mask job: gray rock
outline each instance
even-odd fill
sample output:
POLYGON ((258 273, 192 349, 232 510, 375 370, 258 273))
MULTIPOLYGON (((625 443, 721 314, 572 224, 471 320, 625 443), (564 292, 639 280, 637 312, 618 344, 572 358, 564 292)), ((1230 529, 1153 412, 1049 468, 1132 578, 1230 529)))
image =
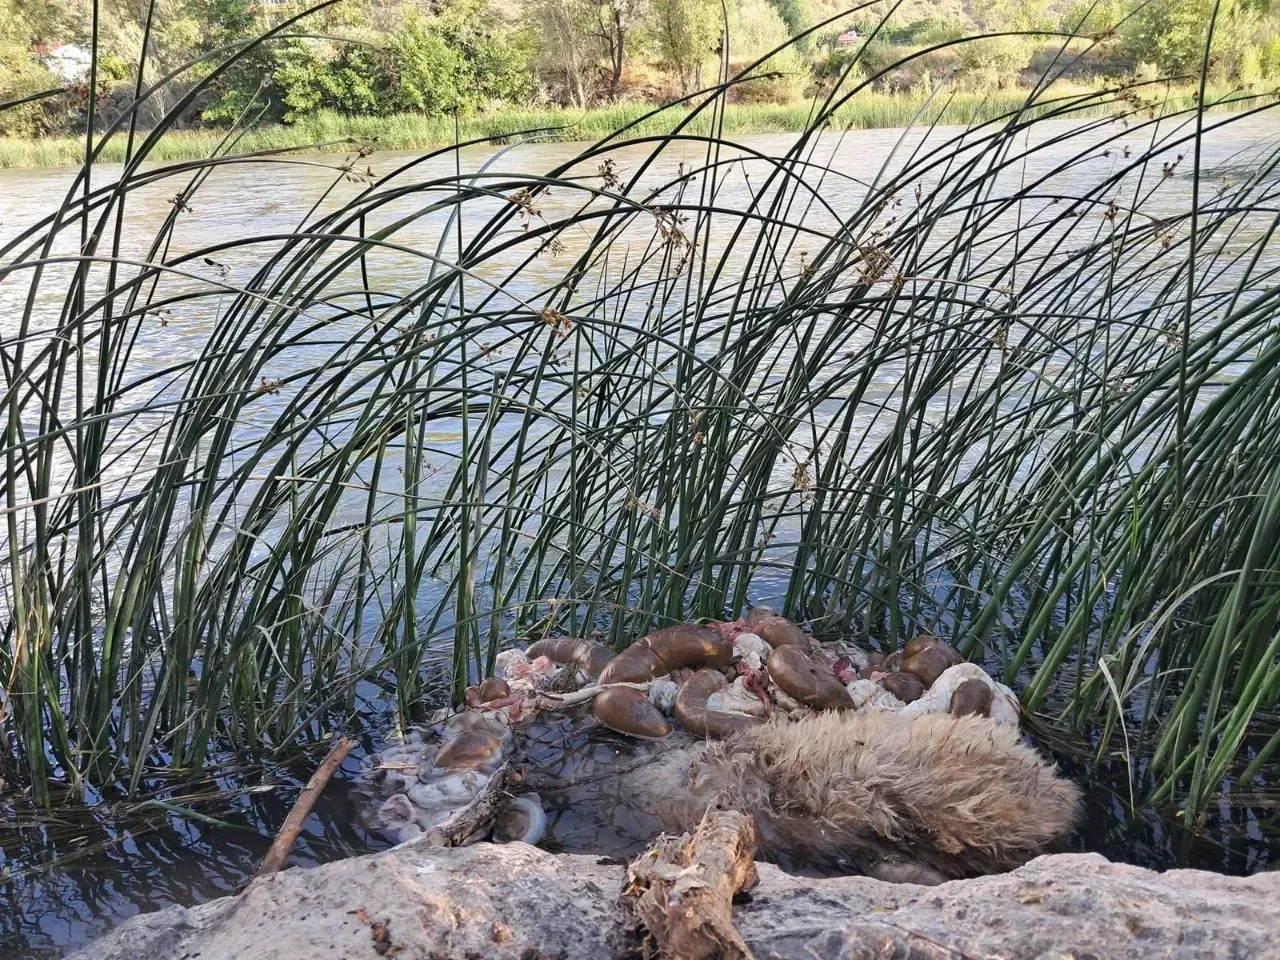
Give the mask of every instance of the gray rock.
MULTIPOLYGON (((440 849, 412 842, 397 849, 307 870, 293 869, 256 882, 238 897, 136 917, 78 956, 84 960, 180 960, 327 960, 392 956, 405 960, 531 960, 597 960, 618 955, 628 943, 627 917, 617 906, 625 869, 594 857, 550 854, 520 843, 440 849)), ((889 884, 867 878, 807 879, 759 864, 760 883, 735 910, 735 923, 759 960, 942 960, 1004 958, 1051 960, 1128 960, 1132 958, 1280 958, 1280 872, 1239 879, 1191 869, 1157 873, 1089 855, 1046 855, 1009 874, 928 887, 889 884)))

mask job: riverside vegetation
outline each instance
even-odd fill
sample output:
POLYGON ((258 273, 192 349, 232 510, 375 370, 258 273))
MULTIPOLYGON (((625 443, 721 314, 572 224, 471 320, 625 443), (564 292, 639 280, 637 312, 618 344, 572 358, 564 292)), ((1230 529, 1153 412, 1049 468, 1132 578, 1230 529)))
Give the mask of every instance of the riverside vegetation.
MULTIPOLYGON (((1063 95, 1166 78, 1173 88, 1161 96, 1192 96, 1203 52, 1204 27, 1213 18, 1217 40, 1207 71, 1218 102, 1233 88, 1265 90, 1280 77, 1280 23, 1263 0, 882 0, 848 9, 832 0, 728 0, 644 0, 332 0, 311 10, 287 0, 71 0, 0 0, 0 103, 0 167, 75 164, 85 128, 105 129, 131 106, 141 88, 157 85, 129 120, 147 130, 175 106, 164 127, 173 133, 151 149, 153 159, 197 159, 207 155, 229 125, 252 125, 240 149, 340 148, 354 137, 387 149, 418 148, 545 127, 564 139, 595 140, 636 120, 652 105, 681 100, 715 74, 720 44, 733 72, 756 63, 728 92, 723 129, 732 133, 806 130, 809 99, 839 79, 867 78, 867 89, 827 118, 828 126, 859 128, 984 121, 1006 114, 1049 75, 1063 95), (254 38, 288 17, 291 27, 262 44, 254 38), (1073 37, 1069 69, 1057 54, 1063 37, 1073 37), (932 95, 943 81, 949 93, 940 103, 932 95), (234 64, 218 66, 234 50, 234 64)), ((687 110, 675 109, 630 129, 631 135, 669 132, 687 110)), ((119 142, 109 142, 99 157, 114 162, 124 157, 119 142)))
POLYGON ((3 779, 44 810, 105 796, 173 807, 173 784, 234 776, 366 719, 371 689, 392 697, 404 722, 483 675, 512 638, 594 631, 618 649, 654 625, 733 613, 768 598, 824 634, 857 633, 887 651, 925 628, 941 632, 1016 688, 1042 731, 1127 785, 1127 801, 1177 812, 1189 829, 1223 795, 1266 803, 1280 745, 1280 316, 1274 243, 1278 149, 1265 143, 1212 170, 1202 163, 1206 141, 1275 110, 1273 95, 1230 86, 1209 97, 1218 33, 1205 34, 1192 96, 1170 101, 1163 78, 1063 90, 1086 50, 1064 40, 1017 101, 962 128, 929 127, 930 109, 952 96, 944 84, 883 166, 850 171, 823 160, 840 114, 876 92, 856 50, 809 99, 803 131, 771 154, 732 141, 726 128, 735 91, 818 27, 737 65, 723 43, 676 114, 657 106, 545 171, 513 173, 507 161, 534 129, 465 170, 463 144, 378 167, 365 149, 326 169, 333 182, 301 223, 207 241, 181 237, 192 206, 218 209, 220 170, 255 163, 267 178, 294 158, 250 139, 267 106, 250 95, 200 160, 154 164, 170 130, 275 44, 296 42, 320 11, 287 13, 254 40, 224 44, 153 86, 147 39, 129 106, 85 141, 59 205, 9 233, 0 248, 3 392, 3 779), (173 194, 160 223, 130 219, 137 196, 157 188, 173 194), (1065 159, 1033 178, 1026 166, 1049 150, 1065 159))

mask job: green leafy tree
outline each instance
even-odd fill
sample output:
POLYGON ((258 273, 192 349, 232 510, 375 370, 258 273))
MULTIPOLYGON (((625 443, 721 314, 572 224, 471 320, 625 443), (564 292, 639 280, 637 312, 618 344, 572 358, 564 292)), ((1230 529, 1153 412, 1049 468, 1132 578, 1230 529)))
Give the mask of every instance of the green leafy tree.
MULTIPOLYGON (((811 27, 816 21, 810 0, 770 0, 770 4, 786 27, 789 36, 794 37, 811 27)), ((808 51, 810 44, 810 38, 806 36, 799 41, 798 46, 802 52, 808 51)))
MULTIPOLYGON (((735 70, 744 67, 787 42, 791 31, 770 0, 742 0, 730 12, 728 39, 730 63, 735 70)), ((809 81, 810 73, 806 62, 794 45, 788 45, 767 60, 752 72, 761 78, 738 85, 734 92, 740 99, 756 102, 790 102, 802 96, 809 81)))
POLYGON ((457 0, 438 17, 424 18, 412 13, 397 33, 389 68, 394 72, 395 106, 429 114, 442 114, 457 109, 471 110, 494 101, 514 102, 528 95, 532 82, 525 68, 526 57, 515 37, 493 26, 481 0, 457 0))
MULTIPOLYGON (((1170 75, 1194 75, 1199 73, 1203 64, 1208 26, 1213 12, 1214 0, 1160 0, 1143 6, 1121 31, 1122 48, 1135 61, 1152 63, 1163 73, 1170 75)), ((1210 67, 1213 74, 1223 76, 1236 75, 1256 17, 1253 11, 1231 0, 1224 0, 1219 7, 1210 67)))
POLYGON ((1134 11, 1136 4, 1131 0, 1075 0, 1064 9, 1060 19, 1060 28, 1065 31, 1090 36, 1114 30, 1123 23, 1126 17, 1134 11))
POLYGON ((402 11, 403 19, 379 29, 362 20, 330 25, 334 38, 296 37, 275 42, 219 89, 204 118, 220 123, 233 119, 258 97, 267 116, 291 122, 323 108, 349 114, 383 115, 403 111, 434 115, 478 108, 494 101, 515 101, 527 95, 531 86, 524 49, 488 14, 482 0, 456 0, 436 16, 425 15, 413 8, 402 11))
MULTIPOLYGON (((30 46, 40 38, 38 27, 13 0, 0 0, 0 102, 13 100, 62 86, 57 78, 33 60, 30 46)), ((48 105, 36 102, 0 111, 0 135, 15 136, 36 136, 47 132, 50 125, 48 105)))
POLYGON ((203 29, 202 46, 206 51, 240 39, 251 37, 260 31, 264 24, 259 13, 261 8, 244 0, 199 0, 197 8, 203 29))
MULTIPOLYGON (((958 59, 964 70, 967 82, 974 86, 1003 88, 1016 84, 1035 51, 1038 42, 1032 37, 1006 35, 987 37, 960 44, 957 50, 958 59)), ((987 33, 1007 33, 1048 29, 1046 6, 1036 0, 974 0, 970 8, 971 15, 981 30, 987 33)))
POLYGON ((1047 5, 1039 0, 973 0, 970 6, 970 13, 974 21, 984 30, 989 32, 1045 29, 1050 23, 1047 13, 1047 5))
POLYGON ((669 69, 677 76, 682 93, 688 93, 701 83, 701 68, 712 55, 722 28, 721 7, 715 0, 653 0, 653 25, 660 55, 669 69))
POLYGON ((597 28, 597 4, 591 0, 537 0, 535 12, 540 42, 537 64, 540 73, 562 87, 565 100, 577 107, 586 106, 594 97, 594 76, 601 53, 597 28))
POLYGON ((281 48, 273 82, 285 106, 284 120, 292 121, 323 107, 350 114, 374 114, 386 112, 388 80, 373 51, 360 44, 307 38, 290 41, 281 48))

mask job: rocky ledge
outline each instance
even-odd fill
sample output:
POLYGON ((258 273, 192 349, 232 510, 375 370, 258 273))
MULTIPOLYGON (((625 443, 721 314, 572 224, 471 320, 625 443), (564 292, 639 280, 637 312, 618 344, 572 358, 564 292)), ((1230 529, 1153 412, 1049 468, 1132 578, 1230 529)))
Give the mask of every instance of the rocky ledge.
MULTIPOLYGON (((553 960, 587 960, 638 955, 635 916, 619 903, 628 869, 598 857, 552 854, 519 843, 446 849, 415 841, 391 850, 307 870, 293 869, 256 881, 241 896, 136 917, 78 956, 84 960, 180 960, 339 960, 395 956, 403 960, 553 960)), ((757 864, 759 883, 733 903, 732 921, 756 960, 1004 958, 1075 960, 1122 958, 1280 958, 1280 872, 1239 878, 1188 869, 1162 873, 1110 862, 1099 855, 1042 855, 1012 873, 930 887, 886 883, 863 877, 815 879, 792 876, 769 864, 757 864)))

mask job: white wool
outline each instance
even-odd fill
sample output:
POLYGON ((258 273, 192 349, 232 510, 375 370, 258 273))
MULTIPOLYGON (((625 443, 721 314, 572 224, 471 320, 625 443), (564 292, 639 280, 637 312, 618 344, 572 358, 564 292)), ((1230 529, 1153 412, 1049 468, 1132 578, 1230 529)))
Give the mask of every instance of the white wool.
POLYGON ((768 658, 771 648, 765 640, 753 633, 745 632, 737 635, 733 642, 733 655, 735 659, 743 660, 754 670, 762 669, 768 658))
POLYGON ((460 806, 446 807, 436 806, 429 808, 416 807, 415 824, 423 830, 429 830, 444 823, 458 810, 460 806))
POLYGON ((423 830, 416 822, 406 822, 393 825, 386 828, 382 831, 384 835, 395 847, 422 834, 423 830))
POLYGON ((1018 728, 1020 723, 1020 703, 1015 693, 1008 686, 993 680, 995 691, 990 714, 992 721, 1000 725, 1005 725, 1018 728))
POLYGON ((904 709, 904 703, 879 684, 872 680, 863 678, 853 681, 846 686, 846 690, 858 710, 886 710, 895 711, 904 709))
POLYGON ((384 764, 395 763, 402 763, 413 764, 419 762, 424 752, 424 748, 420 743, 400 746, 389 746, 382 751, 381 757, 384 764))
POLYGON ((990 718, 996 724, 1017 728, 1019 724, 1019 701, 1011 689, 993 679, 978 665, 965 662, 949 668, 943 672, 921 698, 903 708, 903 714, 911 717, 950 712, 951 697, 961 684, 970 679, 978 679, 993 690, 990 718))
POLYGON ((434 748, 429 753, 424 756, 423 760, 417 769, 417 776, 418 780, 425 783, 438 779, 441 773, 441 768, 437 767, 434 762, 436 753, 434 748))
POLYGON ((415 771, 411 769, 398 769, 376 768, 370 778, 377 784, 379 791, 385 795, 403 793, 414 781, 415 771))
POLYGON ((426 810, 445 807, 452 808, 464 805, 481 792, 488 781, 487 777, 475 771, 466 771, 462 773, 448 775, 429 783, 418 783, 408 790, 408 799, 415 805, 426 810))
POLYGON ((670 716, 673 712, 675 703, 679 690, 679 685, 668 678, 660 678, 652 681, 647 694, 649 701, 665 715, 670 716))
POLYGON ((489 777, 475 771, 463 771, 465 772, 444 777, 432 785, 445 798, 458 800, 469 801, 481 792, 489 781, 489 777))

